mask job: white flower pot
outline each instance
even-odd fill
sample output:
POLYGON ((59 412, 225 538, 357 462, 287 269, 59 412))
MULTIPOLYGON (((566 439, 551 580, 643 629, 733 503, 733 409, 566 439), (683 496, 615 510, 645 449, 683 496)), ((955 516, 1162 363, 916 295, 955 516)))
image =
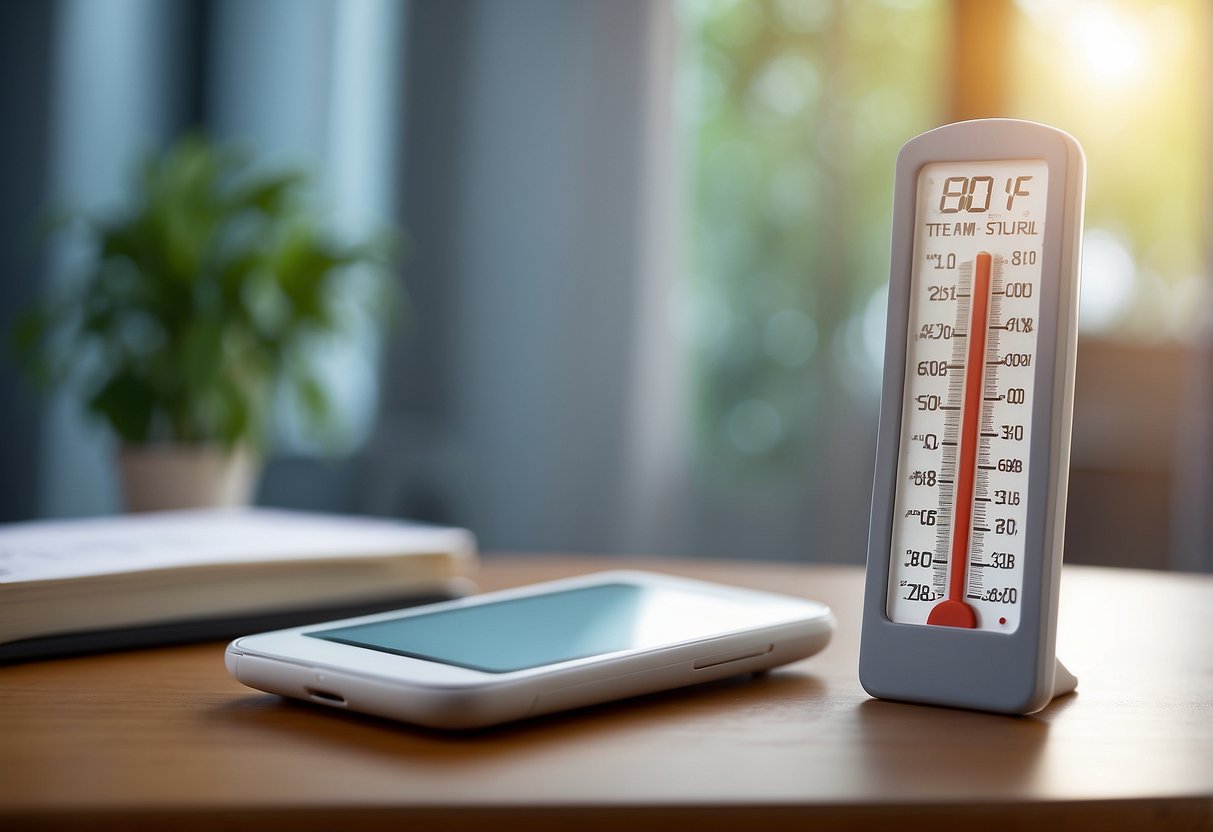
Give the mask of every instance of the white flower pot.
POLYGON ((244 447, 229 449, 214 445, 192 444, 156 444, 143 446, 124 445, 119 450, 117 460, 120 473, 125 507, 129 512, 248 505, 260 468, 260 460, 254 452, 244 447))

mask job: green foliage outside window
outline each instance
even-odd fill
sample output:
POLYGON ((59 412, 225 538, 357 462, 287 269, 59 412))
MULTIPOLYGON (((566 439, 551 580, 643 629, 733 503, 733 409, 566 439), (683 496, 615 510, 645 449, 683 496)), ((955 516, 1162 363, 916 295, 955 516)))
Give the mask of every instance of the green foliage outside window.
MULTIPOLYGON (((879 381, 893 163, 904 140, 949 120, 949 42, 973 34, 953 31, 953 0, 717 0, 683 0, 680 78, 685 169, 685 248, 699 463, 760 474, 802 464, 818 433, 850 408, 871 409, 879 381)), ((1089 162, 1082 325, 1086 335, 1140 342, 1194 336, 1207 306, 1204 230, 1208 199, 1205 82, 1208 7, 1199 0, 1075 2, 1017 0, 1001 52, 988 57, 1007 80, 1006 115, 1046 122, 1073 133, 1085 147, 1089 162)))
POLYGON ((688 1, 679 6, 683 25, 680 80, 686 175, 686 262, 694 367, 696 432, 700 462, 738 472, 801 468, 824 419, 859 398, 870 411, 878 384, 884 286, 887 281, 892 175, 897 150, 906 139, 940 122, 945 89, 943 43, 947 5, 933 0, 786 2, 778 0, 688 1))
POLYGON ((1207 113, 1209 6, 1202 0, 1126 0, 1061 3, 1020 0, 1018 21, 1006 62, 1012 78, 1012 109, 1015 116, 1051 123, 1074 134, 1084 146, 1088 162, 1082 325, 1085 333, 1125 341, 1158 341, 1193 337, 1209 301, 1205 291, 1206 230, 1209 202, 1207 113))

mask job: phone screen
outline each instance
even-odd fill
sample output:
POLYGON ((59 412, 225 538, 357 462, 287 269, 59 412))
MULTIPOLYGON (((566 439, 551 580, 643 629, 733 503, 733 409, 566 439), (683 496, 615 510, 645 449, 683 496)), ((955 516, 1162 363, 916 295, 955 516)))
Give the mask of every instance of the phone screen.
POLYGON ((760 607, 733 598, 664 587, 653 587, 624 583, 611 583, 412 615, 360 625, 307 632, 307 636, 359 647, 494 673, 503 673, 624 650, 648 648, 711 636, 767 620, 760 607))

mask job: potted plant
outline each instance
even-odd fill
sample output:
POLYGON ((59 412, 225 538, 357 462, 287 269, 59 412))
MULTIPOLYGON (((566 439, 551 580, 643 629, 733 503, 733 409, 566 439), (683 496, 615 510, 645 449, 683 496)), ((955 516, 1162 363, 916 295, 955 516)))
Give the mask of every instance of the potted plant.
POLYGON ((89 411, 106 422, 120 443, 118 458, 127 508, 135 510, 248 502, 267 438, 272 400, 286 393, 298 402, 305 426, 321 434, 333 428, 330 398, 304 353, 309 339, 338 332, 350 322, 342 295, 387 300, 392 288, 393 237, 385 232, 358 242, 341 241, 322 222, 308 198, 310 177, 300 170, 266 170, 242 150, 190 135, 142 165, 129 206, 120 212, 84 219, 94 249, 85 274, 29 311, 15 329, 16 344, 40 379, 79 386, 89 411))

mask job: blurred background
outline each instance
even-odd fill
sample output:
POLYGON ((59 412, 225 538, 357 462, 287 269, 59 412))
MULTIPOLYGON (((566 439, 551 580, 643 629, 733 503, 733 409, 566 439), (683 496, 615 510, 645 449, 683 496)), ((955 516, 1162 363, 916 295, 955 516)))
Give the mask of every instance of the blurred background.
MULTIPOLYGON (((1079 360, 1066 561, 1213 571, 1213 363, 1209 363, 1210 83, 1210 7, 1200 0, 685 0, 681 2, 493 0, 12 0, 0 6, 0 330, 43 294, 73 279, 78 243, 40 234, 41 218, 61 204, 97 211, 122 201, 136 162, 188 130, 248 143, 268 159, 310 165, 335 225, 354 234, 388 220, 404 228, 411 243, 399 276, 409 299, 404 325, 387 333, 354 329, 317 358, 342 424, 338 443, 319 448, 295 430, 285 401, 255 500, 265 505, 419 518, 471 527, 487 550, 622 552, 863 563, 879 398, 894 156, 905 139, 945 122, 996 115, 1044 121, 1072 133, 1085 146, 1089 164, 1079 360)), ((39 395, 8 358, 0 362, 0 521, 117 511, 113 436, 86 417, 71 390, 39 395)))

